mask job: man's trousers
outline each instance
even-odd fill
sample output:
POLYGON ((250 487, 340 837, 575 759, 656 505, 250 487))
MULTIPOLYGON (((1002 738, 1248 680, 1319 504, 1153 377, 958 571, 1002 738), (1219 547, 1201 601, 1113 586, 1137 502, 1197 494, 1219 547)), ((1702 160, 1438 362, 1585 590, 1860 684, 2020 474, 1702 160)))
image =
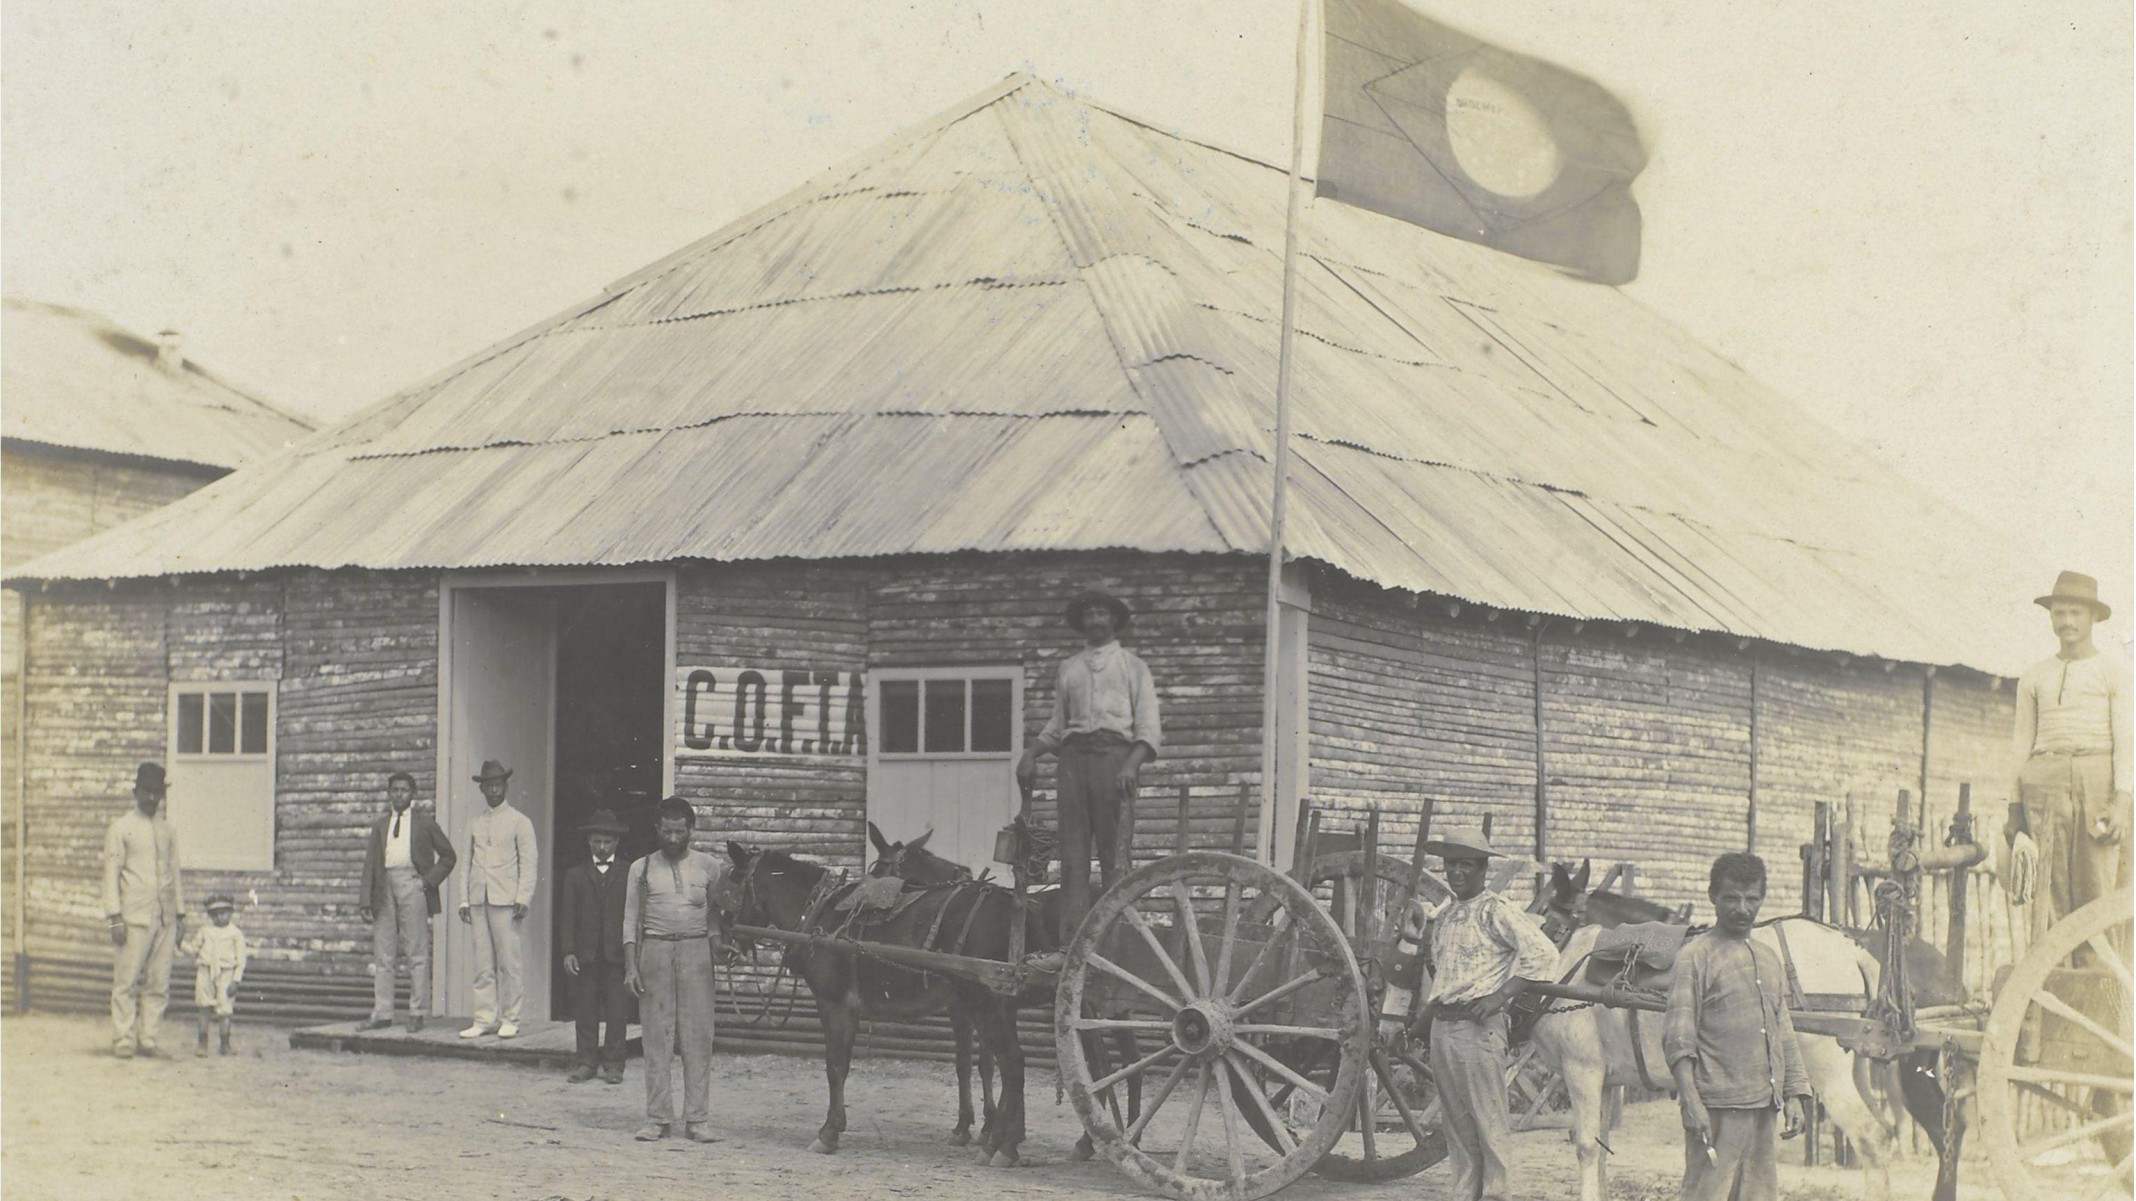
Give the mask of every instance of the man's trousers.
POLYGON ((1506 1201, 1510 1196, 1505 1152, 1510 1138, 1505 1079, 1508 1018, 1502 1014, 1480 1021, 1439 1017, 1431 1026, 1429 1059, 1439 1095, 1453 1182, 1446 1196, 1453 1201, 1506 1201))
POLYGON ((667 1125, 676 1119, 673 1095, 672 1062, 679 1042, 684 1078, 684 1122, 694 1124, 709 1121, 709 1072, 714 1035, 714 996, 711 946, 705 937, 672 940, 647 938, 639 946, 639 971, 645 993, 641 1000, 641 1031, 647 1083, 647 1111, 650 1122, 667 1125))
POLYGON ((624 1062, 629 1004, 629 996, 624 979, 624 964, 581 958, 579 971, 570 984, 576 1031, 576 1052, 580 1061, 589 1068, 612 1067, 620 1070, 624 1062), (600 1038, 602 1022, 606 1024, 606 1040, 600 1038))
POLYGON ((1091 904, 1090 863, 1094 849, 1100 863, 1100 890, 1109 886, 1131 862, 1121 834, 1132 835, 1133 796, 1123 796, 1116 780, 1133 744, 1116 736, 1092 734, 1072 736, 1058 748, 1058 818, 1062 869, 1061 944, 1068 943, 1091 904))
POLYGON ((472 983, 473 1023, 482 1026, 504 1023, 518 1024, 524 998, 523 956, 523 919, 515 918, 511 905, 483 904, 472 906, 475 974, 472 983))
POLYGON ((169 981, 178 930, 175 920, 151 924, 126 924, 126 944, 116 949, 111 1004, 115 1046, 135 1045, 143 1051, 155 1050, 159 1025, 168 1003, 169 981))
POLYGON ((428 1016, 431 992, 430 963, 431 926, 426 894, 420 875, 411 867, 386 868, 387 897, 384 904, 376 905, 373 923, 373 962, 374 990, 372 1018, 390 1021, 394 1011, 394 993, 399 961, 404 961, 410 977, 410 1015, 428 1016))

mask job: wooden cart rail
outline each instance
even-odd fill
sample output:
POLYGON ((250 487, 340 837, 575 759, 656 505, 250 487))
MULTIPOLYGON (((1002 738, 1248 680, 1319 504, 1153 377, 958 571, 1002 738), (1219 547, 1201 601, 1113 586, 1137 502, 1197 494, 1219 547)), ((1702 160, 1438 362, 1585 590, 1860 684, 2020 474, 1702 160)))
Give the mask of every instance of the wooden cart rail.
MULTIPOLYGON (((1968 1055, 1979 1055, 1983 1038, 1979 1025, 1985 1014, 1977 1008, 1956 1005, 1922 1007, 1915 1010, 1916 1032, 1908 1049, 1932 1050, 1948 1045, 1968 1055)), ((1657 1013, 1666 1011, 1666 999, 1654 993, 1575 983, 1535 982, 1526 987, 1528 993, 1572 1001, 1657 1013)), ((1828 1035, 1842 1039, 1857 1038, 1879 1025, 1876 1020, 1863 1015, 1834 1011, 1792 1011, 1790 1016, 1797 1033, 1828 1035)))
POLYGON ((877 942, 817 932, 801 932, 751 925, 729 926, 730 936, 807 946, 856 955, 907 968, 968 980, 1007 995, 1053 980, 1053 973, 1021 964, 877 942))

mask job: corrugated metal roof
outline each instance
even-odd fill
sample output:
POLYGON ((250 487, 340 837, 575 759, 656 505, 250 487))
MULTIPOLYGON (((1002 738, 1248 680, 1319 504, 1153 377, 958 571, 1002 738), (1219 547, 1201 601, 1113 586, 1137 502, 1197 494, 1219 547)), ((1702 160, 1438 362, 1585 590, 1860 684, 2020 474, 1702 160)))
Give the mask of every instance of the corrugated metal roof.
POLYGON ((9 297, 0 306, 0 436, 50 445, 228 468, 277 452, 312 432, 312 423, 232 386, 188 360, 174 372, 157 367, 157 342, 125 330, 101 316, 75 308, 9 297))
MULTIPOLYGON (((1266 543, 1284 193, 1276 168, 1178 138, 1017 77, 613 286, 608 292, 377 405, 280 460, 235 475, 158 514, 30 565, 31 578, 94 578, 293 566, 415 568, 835 557, 973 550, 1088 549, 1257 553, 1266 543)), ((1324 203, 1314 207, 1300 287, 1292 552, 1384 585, 1567 618, 1639 621, 1897 659, 2014 671, 2037 631, 2021 603, 2028 574, 2006 546, 1622 294, 1369 213, 1324 203)))

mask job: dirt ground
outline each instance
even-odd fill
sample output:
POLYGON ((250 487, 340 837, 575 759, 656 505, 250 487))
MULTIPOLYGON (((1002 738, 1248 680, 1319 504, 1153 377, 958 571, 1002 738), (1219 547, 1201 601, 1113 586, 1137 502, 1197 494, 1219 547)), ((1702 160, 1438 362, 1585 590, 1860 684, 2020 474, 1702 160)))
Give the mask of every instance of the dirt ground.
MULTIPOLYGON (((820 1061, 768 1056, 720 1056, 713 1089, 717 1145, 637 1144, 629 1137, 644 1115, 642 1068, 633 1060, 623 1085, 569 1085, 556 1073, 511 1066, 290 1050, 285 1030, 240 1027, 238 1056, 191 1059, 189 1029, 171 1029, 186 1058, 122 1062, 109 1057, 103 1022, 32 1014, 0 1021, 0 1191, 10 1198, 151 1201, 167 1198, 429 1201, 442 1197, 535 1201, 678 1196, 812 1201, 896 1197, 949 1201, 1139 1195, 1110 1164, 1065 1162, 1079 1129, 1072 1108, 1054 1105, 1052 1074, 1033 1073, 1024 1167, 983 1169, 944 1139, 954 1117, 954 1076, 947 1064, 860 1060, 848 1089, 849 1127, 842 1153, 826 1158, 805 1151, 825 1104, 820 1061)), ((1613 1201, 1673 1199, 1682 1161, 1673 1104, 1635 1105, 1614 1140, 1613 1201)), ((1561 1128, 1519 1134, 1515 1157, 1516 1195, 1524 1201, 1561 1201, 1574 1195, 1573 1159, 1561 1128)), ((1445 1196, 1448 1175, 1442 1165, 1414 1179, 1373 1187, 1328 1184, 1310 1176, 1283 1194, 1294 1199, 1445 1196)), ((1791 1201, 1839 1201, 1860 1195, 1859 1173, 1802 1167, 1791 1143, 1783 1152, 1784 1195, 1791 1201)), ((1927 1197, 1934 1164, 1914 1161, 1894 1173, 1894 1197, 1927 1197)), ((1972 1164, 1968 1201, 1994 1201, 1982 1164, 1972 1164)))

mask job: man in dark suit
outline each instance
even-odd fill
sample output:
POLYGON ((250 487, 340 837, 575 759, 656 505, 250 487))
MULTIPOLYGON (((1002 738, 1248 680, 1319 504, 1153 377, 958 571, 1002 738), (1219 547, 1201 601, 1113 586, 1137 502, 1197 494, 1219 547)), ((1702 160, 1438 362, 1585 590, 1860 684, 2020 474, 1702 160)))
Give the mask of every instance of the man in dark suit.
POLYGON ((576 1045, 579 1063, 568 1077, 570 1083, 586 1082, 599 1073, 608 1084, 622 1082, 629 998, 624 981, 625 865, 616 860, 620 839, 626 828, 609 809, 598 809, 581 829, 587 836, 590 858, 565 872, 560 939, 565 972, 572 977, 572 1003, 576 1021, 576 1045), (607 1025, 605 1042, 598 1039, 603 1020, 607 1025))
POLYGON ((397 952, 412 980, 408 1031, 421 1031, 430 1007, 431 919, 443 910, 439 888, 456 866, 456 853, 431 815, 414 809, 415 779, 406 772, 395 772, 386 781, 391 811, 374 822, 369 831, 359 914, 373 929, 374 1006, 364 1029, 381 1029, 392 1025, 397 952))

